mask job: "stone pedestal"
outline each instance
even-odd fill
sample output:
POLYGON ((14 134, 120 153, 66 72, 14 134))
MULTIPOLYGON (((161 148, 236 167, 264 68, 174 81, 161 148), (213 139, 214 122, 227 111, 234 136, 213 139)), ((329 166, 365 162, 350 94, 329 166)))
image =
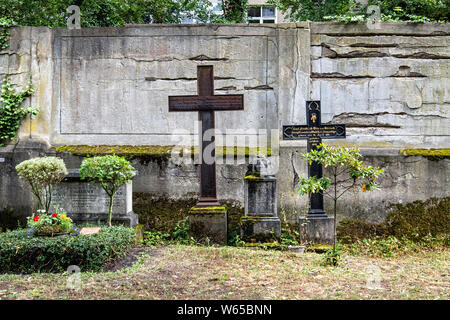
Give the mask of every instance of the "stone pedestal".
POLYGON ((188 218, 190 233, 197 241, 201 241, 207 238, 213 243, 224 245, 227 245, 227 210, 226 206, 197 207, 195 206, 190 209, 188 218))
POLYGON ((247 175, 244 179, 245 207, 245 217, 241 217, 241 238, 245 241, 270 242, 279 239, 281 235, 281 222, 277 215, 277 181, 275 177, 260 177, 257 175, 247 175))
MULTIPOLYGON (((54 210, 54 205, 58 205, 66 211, 68 215, 75 223, 92 222, 106 222, 108 218, 109 204, 109 198, 103 188, 98 184, 89 183, 80 179, 80 174, 78 169, 70 169, 65 179, 56 186, 52 194, 51 210, 54 210)), ((132 183, 128 183, 120 187, 115 196, 112 212, 112 224, 122 224, 128 226, 134 226, 138 224, 138 216, 133 212, 132 203, 132 183)))
POLYGON ((309 215, 305 218, 299 218, 300 230, 300 238, 303 243, 324 244, 332 244, 334 236, 334 217, 324 216, 320 216, 316 217, 312 215, 309 215))

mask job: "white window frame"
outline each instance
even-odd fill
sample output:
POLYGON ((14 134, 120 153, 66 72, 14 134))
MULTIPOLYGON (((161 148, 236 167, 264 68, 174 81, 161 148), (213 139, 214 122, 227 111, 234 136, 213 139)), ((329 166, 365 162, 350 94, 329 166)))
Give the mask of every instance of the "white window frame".
POLYGON ((250 7, 255 8, 259 8, 261 13, 261 17, 249 17, 247 11, 247 18, 248 22, 252 21, 253 22, 258 21, 259 24, 264 24, 263 20, 267 20, 270 19, 275 21, 272 23, 277 23, 277 8, 273 6, 261 5, 249 5, 249 9, 250 7), (263 16, 263 10, 261 10, 265 7, 272 7, 274 10, 274 16, 263 16))

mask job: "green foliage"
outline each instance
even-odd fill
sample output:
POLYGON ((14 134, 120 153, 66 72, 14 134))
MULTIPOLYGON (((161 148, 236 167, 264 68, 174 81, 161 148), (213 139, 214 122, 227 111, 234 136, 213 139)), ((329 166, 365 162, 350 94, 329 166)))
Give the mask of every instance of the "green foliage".
POLYGON ((232 231, 228 236, 228 245, 231 246, 242 246, 246 243, 241 239, 240 234, 238 231, 232 231))
POLYGON ((336 211, 338 199, 350 190, 360 185, 363 192, 378 189, 375 180, 385 170, 363 165, 362 156, 359 152, 359 148, 332 147, 322 142, 318 147, 303 155, 310 165, 314 162, 322 165, 329 170, 331 178, 325 176, 318 178, 314 176, 306 178, 300 178, 297 192, 302 195, 313 193, 321 193, 334 201, 334 229, 333 250, 336 250, 336 211), (328 190, 331 185, 332 191, 328 190))
POLYGON ((166 244, 170 241, 171 237, 172 236, 168 233, 164 233, 159 231, 155 231, 151 232, 152 231, 146 231, 148 232, 144 232, 144 239, 143 241, 146 246, 156 246, 166 244))
MULTIPOLYGON (((268 0, 284 13, 286 17, 292 21, 325 21, 329 20, 345 22, 366 21, 373 18, 373 12, 367 12, 367 6, 361 6, 359 2, 354 0, 329 0, 325 1, 307 0, 268 0)), ((380 7, 381 21, 398 21, 421 22, 448 22, 450 14, 449 0, 368 0, 368 6, 375 5, 380 7)))
POLYGON ((0 0, 0 12, 2 12, 2 16, 13 21, 18 25, 34 26, 63 27, 67 27, 67 19, 72 15, 65 10, 71 5, 78 5, 80 8, 81 22, 81 27, 108 27, 123 26, 127 24, 170 23, 180 23, 186 18, 193 18, 200 22, 215 22, 219 17, 212 13, 209 0, 86 0, 82 1, 64 0, 43 0, 39 1, 19 0, 0 0))
POLYGON ((9 45, 8 41, 9 33, 8 29, 12 26, 13 26, 13 23, 11 19, 3 18, 5 17, 0 17, 0 51, 1 51, 7 48, 9 45))
POLYGON ((0 146, 3 146, 7 142, 16 138, 17 130, 18 130, 22 119, 26 117, 28 114, 37 115, 39 111, 39 107, 21 107, 22 102, 34 92, 34 90, 31 85, 31 77, 29 84, 19 92, 16 92, 9 80, 8 76, 6 76, 2 85, 0 97, 1 106, 0 107, 0 146))
POLYGON ((196 243, 194 239, 189 233, 190 227, 189 229, 188 217, 186 217, 186 218, 178 222, 173 233, 172 234, 172 239, 177 242, 181 244, 192 245, 196 243))
POLYGON ((314 176, 306 178, 300 178, 298 184, 298 194, 303 195, 313 193, 322 193, 334 201, 334 212, 336 216, 336 202, 341 196, 351 189, 360 185, 363 192, 378 189, 375 180, 385 170, 363 165, 362 158, 358 148, 332 147, 322 142, 318 147, 303 155, 310 165, 315 162, 320 164, 329 169, 331 178, 325 176, 318 178, 314 176), (328 191, 329 187, 332 187, 332 192, 328 191))
POLYGON ((339 248, 334 248, 325 252, 324 256, 323 254, 323 259, 321 264, 324 266, 337 266, 341 263, 343 251, 339 248))
POLYGON ((19 176, 19 177, 28 182, 32 190, 38 201, 38 209, 43 209, 45 213, 48 213, 52 197, 52 192, 55 185, 62 181, 67 174, 67 170, 63 160, 56 157, 42 157, 40 158, 35 158, 23 161, 15 167, 19 176))
POLYGON ((104 156, 101 156, 84 159, 80 167, 80 173, 81 179, 86 179, 92 183, 99 183, 110 198, 108 225, 111 226, 112 218, 112 209, 115 195, 119 187, 124 184, 130 182, 134 174, 134 169, 129 162, 124 157, 120 157, 116 155, 108 155, 104 156))
POLYGON ((13 231, 0 234, 0 272, 15 273, 56 272, 62 272, 66 271, 68 266, 73 265, 79 266, 82 272, 91 271, 101 271, 103 267, 107 262, 120 256, 130 247, 134 244, 135 238, 135 233, 133 229, 120 226, 114 226, 112 227, 103 227, 99 234, 58 237, 27 237, 27 230, 23 229, 13 231))
POLYGON ((361 160, 362 157, 358 148, 332 147, 322 142, 317 149, 313 149, 308 153, 302 155, 309 163, 316 162, 323 165, 325 168, 330 167, 331 175, 333 179, 326 177, 319 179, 317 177, 301 178, 299 182, 298 192, 302 195, 322 191, 326 195, 333 199, 337 199, 350 189, 357 185, 360 179, 362 181, 361 185, 363 192, 378 189, 375 180, 385 170, 369 166, 364 166, 361 160), (336 189, 341 184, 343 188, 342 193, 329 194, 325 191, 331 186, 336 189), (346 179, 337 181, 337 177, 343 175, 349 175, 346 179))
POLYGON ((337 229, 339 240, 345 243, 353 243, 358 240, 369 239, 385 239, 390 236, 400 239, 404 238, 416 242, 420 242, 429 237, 441 239, 445 242, 450 240, 450 197, 444 198, 431 198, 425 201, 415 201, 404 205, 400 204, 389 205, 391 210, 388 214, 384 222, 377 224, 373 224, 353 219, 348 219, 341 221, 337 229))
POLYGON ((150 231, 144 232, 144 244, 150 246, 154 246, 168 244, 176 244, 191 245, 195 245, 196 243, 195 239, 189 235, 189 231, 188 216, 186 218, 178 222, 173 232, 172 233, 157 231, 150 231))
POLYGON ((344 15, 351 9, 355 2, 352 0, 330 0, 326 1, 308 0, 268 0, 268 3, 273 4, 285 15, 285 17, 292 21, 323 21, 325 16, 330 15, 344 15))
POLYGON ((296 246, 300 245, 300 235, 298 231, 297 230, 293 230, 291 227, 287 226, 282 228, 281 229, 281 245, 286 247, 291 246, 296 246))
POLYGON ((67 215, 66 211, 65 211, 57 205, 55 205, 55 209, 53 213, 47 214, 42 211, 42 212, 27 218, 27 226, 30 230, 30 234, 52 236, 59 233, 70 233, 77 232, 78 229, 74 226, 73 221, 67 215))
POLYGON ((222 3, 222 7, 224 14, 224 18, 228 21, 232 23, 244 23, 246 19, 246 14, 248 10, 248 0, 223 0, 222 3))

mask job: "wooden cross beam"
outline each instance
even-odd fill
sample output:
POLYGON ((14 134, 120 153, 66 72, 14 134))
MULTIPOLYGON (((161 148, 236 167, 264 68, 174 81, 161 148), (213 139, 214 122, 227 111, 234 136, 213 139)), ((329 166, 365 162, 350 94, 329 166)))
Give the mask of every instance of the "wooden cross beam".
MULTIPOLYGON (((341 139, 346 137, 346 129, 345 124, 321 125, 321 114, 320 101, 306 101, 306 113, 307 125, 289 125, 283 126, 283 140, 292 140, 307 139, 308 142, 307 147, 307 152, 317 148, 322 141, 322 138, 327 139, 341 139)), ((313 193, 310 197, 310 207, 307 216, 312 217, 327 216, 324 210, 323 199, 323 194, 319 193, 313 193)), ((312 164, 308 166, 308 173, 309 177, 314 176, 321 178, 323 174, 322 165, 316 162, 312 162, 312 164)))
POLYGON ((214 96, 214 83, 213 66, 197 66, 197 89, 198 95, 173 96, 169 96, 169 112, 181 112, 198 111, 198 117, 201 124, 201 130, 199 131, 200 159, 200 198, 197 204, 198 207, 213 206, 221 205, 217 200, 216 177, 215 154, 215 138, 213 133, 211 141, 203 139, 206 131, 215 128, 215 122, 214 111, 244 110, 243 94, 233 95, 224 95, 214 96), (205 163, 203 158, 206 147, 212 143, 211 155, 213 158, 213 163, 205 163))

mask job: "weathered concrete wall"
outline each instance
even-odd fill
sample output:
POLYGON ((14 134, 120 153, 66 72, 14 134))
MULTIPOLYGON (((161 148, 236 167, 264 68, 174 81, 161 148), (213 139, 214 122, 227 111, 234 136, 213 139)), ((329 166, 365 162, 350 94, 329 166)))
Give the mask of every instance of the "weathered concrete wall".
MULTIPOLYGON (((120 28, 96 28, 75 30, 21 27, 11 29, 10 49, 0 53, 0 75, 10 74, 13 82, 23 86, 31 73, 35 94, 25 103, 40 106, 42 112, 35 118, 24 121, 19 132, 19 139, 0 149, 1 182, 0 207, 30 207, 31 195, 12 169, 19 160, 36 154, 55 153, 49 147, 84 144, 101 145, 151 145, 196 144, 196 113, 168 113, 168 95, 196 94, 196 66, 202 64, 214 65, 216 94, 244 94, 245 111, 216 112, 216 126, 223 131, 231 129, 258 130, 275 130, 272 138, 275 154, 280 126, 288 124, 305 124, 305 100, 322 100, 322 123, 346 123, 348 138, 328 143, 359 146, 369 163, 384 166, 387 173, 379 180, 382 190, 373 192, 348 194, 339 210, 345 216, 359 216, 368 220, 379 221, 385 216, 387 203, 450 196, 449 159, 431 161, 422 157, 404 157, 399 151, 405 148, 450 148, 449 113, 450 27, 446 24, 403 24, 381 23, 379 29, 368 28, 365 24, 319 23, 298 23, 273 25, 151 25, 120 28), (29 149, 38 142, 38 149, 29 149)), ((134 182, 134 191, 180 199, 195 197, 198 191, 197 165, 180 165, 160 160, 133 163, 140 173, 134 182)), ((306 150, 306 141, 279 141, 278 173, 280 213, 293 220, 306 210, 307 199, 297 195, 295 185, 299 176, 306 176, 306 165, 300 155, 306 150)), ((243 175, 246 167, 242 162, 237 165, 218 164, 218 198, 243 203, 243 175)), ((62 154, 71 169, 80 165, 81 157, 62 154)), ((326 210, 332 206, 326 201, 326 210)))

